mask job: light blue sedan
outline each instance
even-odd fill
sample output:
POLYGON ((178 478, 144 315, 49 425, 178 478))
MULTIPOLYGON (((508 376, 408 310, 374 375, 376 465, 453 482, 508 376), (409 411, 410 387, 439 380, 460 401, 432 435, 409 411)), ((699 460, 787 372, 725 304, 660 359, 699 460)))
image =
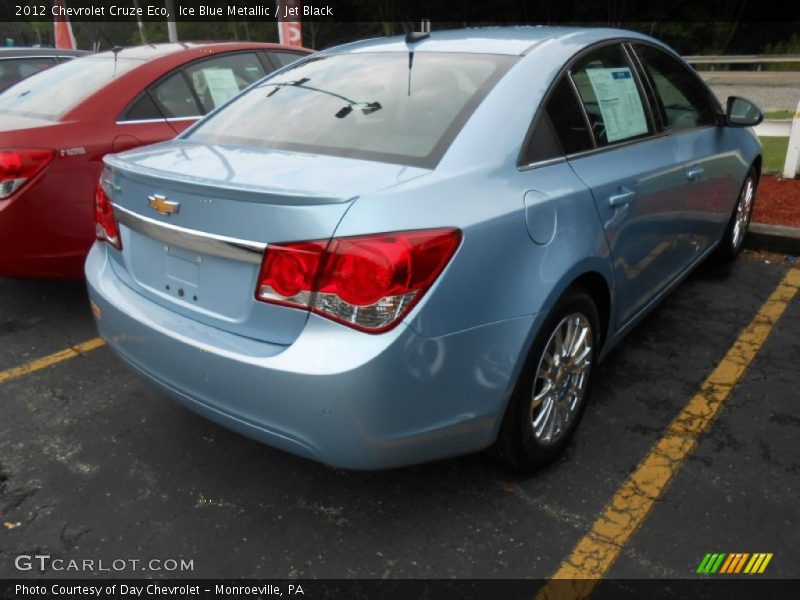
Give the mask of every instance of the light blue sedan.
MULTIPOLYGON (((712 254, 728 260, 739 254, 748 225, 762 162, 760 143, 748 128, 762 119, 760 108, 733 97, 724 111, 696 73, 668 48, 650 38, 624 30, 516 27, 437 32, 353 43, 310 56, 251 86, 173 141, 108 157, 94 204, 98 238, 86 262, 89 292, 100 333, 123 359, 170 396, 211 419, 272 446, 328 464, 353 469, 391 468, 490 448, 513 468, 530 471, 555 459, 572 437, 589 400, 593 371, 610 349, 698 264, 712 254)), ((223 68, 204 75, 211 94, 226 96, 231 77, 223 68)))

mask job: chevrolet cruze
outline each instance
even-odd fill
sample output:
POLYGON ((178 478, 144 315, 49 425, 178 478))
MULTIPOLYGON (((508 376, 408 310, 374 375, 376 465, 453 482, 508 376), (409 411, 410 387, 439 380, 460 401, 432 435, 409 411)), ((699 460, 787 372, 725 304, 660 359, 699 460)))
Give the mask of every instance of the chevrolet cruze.
POLYGON ((489 449, 517 470, 532 470, 554 459, 571 439, 588 401, 595 367, 623 335, 708 255, 730 260, 740 251, 749 222, 762 161, 759 141, 746 127, 760 122, 761 110, 742 98, 730 98, 724 111, 696 73, 671 50, 651 38, 622 30, 531 27, 438 32, 354 43, 307 57, 260 81, 172 141, 107 157, 95 200, 97 238, 85 264, 90 296, 100 333, 126 362, 179 402, 224 425, 276 447, 332 465, 356 469, 385 468, 489 449))

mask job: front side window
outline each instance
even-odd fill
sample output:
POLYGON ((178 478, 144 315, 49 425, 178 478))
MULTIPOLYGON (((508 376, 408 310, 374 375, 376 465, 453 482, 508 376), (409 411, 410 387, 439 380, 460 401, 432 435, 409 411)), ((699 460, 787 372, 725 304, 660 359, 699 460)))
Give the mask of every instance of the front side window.
POLYGON ((116 78, 142 64, 142 61, 118 57, 116 61, 111 56, 89 56, 63 63, 37 73, 6 90, 0 96, 0 114, 7 114, 52 120, 56 120, 116 78))
POLYGON ((714 111, 711 104, 709 93, 705 87, 689 69, 663 51, 648 45, 636 45, 635 50, 647 74, 654 86, 664 112, 668 128, 674 131, 715 124, 714 111))
POLYGON ((571 76, 577 88, 588 117, 598 148, 647 136, 651 131, 644 103, 632 68, 619 45, 610 45, 591 52, 577 62, 571 70, 571 76))
POLYGON ((264 147, 431 167, 435 165, 470 115, 498 79, 517 58, 509 56, 415 52, 412 59, 408 52, 387 52, 317 56, 262 82, 214 116, 204 121, 188 135, 189 139, 202 142, 264 147))

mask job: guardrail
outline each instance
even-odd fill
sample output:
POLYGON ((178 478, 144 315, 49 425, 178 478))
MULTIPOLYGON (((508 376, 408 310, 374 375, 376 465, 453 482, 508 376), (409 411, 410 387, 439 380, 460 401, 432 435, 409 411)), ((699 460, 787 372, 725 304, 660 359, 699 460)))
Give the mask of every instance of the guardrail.
MULTIPOLYGON (((692 55, 683 57, 686 62, 695 65, 701 64, 712 65, 712 71, 714 65, 742 65, 747 64, 756 65, 756 70, 760 71, 763 65, 773 63, 800 63, 800 54, 784 55, 755 54, 753 55, 692 55)), ((783 177, 794 178, 800 168, 800 104, 799 102, 792 122, 787 153, 782 173, 783 177)))
POLYGON ((782 55, 756 54, 754 55, 708 55, 704 56, 698 55, 688 56, 684 56, 684 60, 691 64, 755 64, 757 65, 771 63, 800 63, 800 54, 794 55, 782 55))

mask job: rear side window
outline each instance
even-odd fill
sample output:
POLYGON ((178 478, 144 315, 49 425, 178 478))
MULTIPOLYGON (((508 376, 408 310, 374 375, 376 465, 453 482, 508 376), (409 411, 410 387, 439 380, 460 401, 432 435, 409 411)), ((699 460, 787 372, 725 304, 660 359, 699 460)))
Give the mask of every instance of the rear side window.
POLYGON ((242 90, 263 77, 266 73, 260 61, 255 53, 238 53, 224 55, 194 63, 185 69, 205 113, 223 104, 236 95, 242 90))
POLYGON ((553 86, 546 99, 544 106, 539 112, 535 126, 528 139, 526 147, 521 159, 521 164, 531 164, 592 149, 594 146, 580 102, 565 74, 553 86))
POLYGON ((62 115, 68 112, 114 79, 142 64, 142 61, 120 57, 116 61, 110 56, 88 56, 54 66, 37 73, 6 90, 0 96, 0 114, 11 114, 51 120, 56 120, 62 115))
POLYGON ((163 116, 150 95, 145 91, 141 96, 137 98, 124 115, 121 121, 129 121, 163 119, 163 116))
POLYGON ((570 71, 588 117, 597 145, 601 147, 646 136, 651 133, 651 129, 641 94, 632 68, 619 45, 603 47, 586 55, 570 71))
POLYGON ((567 76, 563 76, 553 89, 547 101, 546 110, 555 132, 565 153, 570 154, 584 151, 593 148, 593 142, 578 99, 567 76))
POLYGON ((563 155, 560 143, 556 136, 550 118, 544 110, 540 115, 532 132, 525 152, 521 158, 522 164, 531 164, 557 158, 563 155))
POLYGON ((203 121, 189 135, 189 139, 202 142, 264 147, 429 167, 435 166, 460 129, 494 84, 517 58, 508 56, 458 53, 416 53, 411 61, 408 52, 364 53, 316 56, 292 66, 240 96, 216 115, 203 121))
POLYGON ((198 117, 201 113, 200 109, 182 71, 178 71, 161 81, 151 88, 149 92, 166 118, 198 117))
POLYGON ((669 129, 674 131, 715 124, 715 118, 709 91, 688 68, 666 53, 654 47, 645 45, 636 45, 635 50, 641 61, 645 71, 655 89, 669 129))

